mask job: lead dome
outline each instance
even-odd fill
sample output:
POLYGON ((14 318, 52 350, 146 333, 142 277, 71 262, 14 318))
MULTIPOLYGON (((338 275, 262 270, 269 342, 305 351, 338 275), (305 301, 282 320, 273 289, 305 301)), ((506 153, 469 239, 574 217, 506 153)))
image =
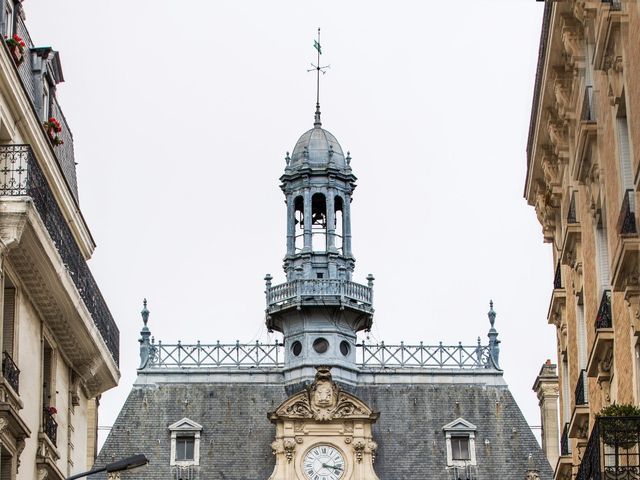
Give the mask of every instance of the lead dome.
POLYGON ((333 134, 321 127, 319 106, 316 107, 314 127, 303 134, 301 136, 296 143, 291 156, 290 166, 293 167, 302 165, 307 163, 313 165, 322 165, 332 163, 341 168, 347 167, 347 163, 342 148, 333 134))

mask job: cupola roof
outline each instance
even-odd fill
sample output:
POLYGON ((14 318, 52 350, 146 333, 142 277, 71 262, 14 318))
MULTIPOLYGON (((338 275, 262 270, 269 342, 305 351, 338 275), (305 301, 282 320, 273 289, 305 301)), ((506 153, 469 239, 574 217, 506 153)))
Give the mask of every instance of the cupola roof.
POLYGON ((314 127, 306 132, 298 139, 291 156, 290 166, 293 167, 306 164, 313 166, 318 166, 332 163, 339 168, 345 168, 347 164, 342 148, 333 134, 323 128, 320 119, 320 114, 319 105, 316 105, 314 127))

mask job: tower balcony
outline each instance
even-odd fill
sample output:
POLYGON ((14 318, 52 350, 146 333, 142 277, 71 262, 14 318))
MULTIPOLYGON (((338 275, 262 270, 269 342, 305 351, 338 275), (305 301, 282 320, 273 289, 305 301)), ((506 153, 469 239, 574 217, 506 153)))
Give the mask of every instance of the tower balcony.
POLYGON ((271 284, 271 277, 267 276, 266 300, 267 304, 267 315, 292 308, 300 309, 306 306, 337 306, 342 309, 347 308, 373 315, 373 294, 372 277, 370 277, 369 285, 362 285, 351 281, 340 279, 299 279, 273 286, 271 284))

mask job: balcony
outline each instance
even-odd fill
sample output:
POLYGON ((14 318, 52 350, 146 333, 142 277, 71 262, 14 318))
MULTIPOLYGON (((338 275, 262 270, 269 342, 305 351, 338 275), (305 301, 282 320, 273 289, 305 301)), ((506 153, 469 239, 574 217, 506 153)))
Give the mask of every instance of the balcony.
POLYGON ((19 396, 19 379, 20 371, 9 354, 4 351, 2 363, 2 378, 0 378, 0 423, 4 423, 10 436, 14 442, 18 442, 30 437, 30 430, 18 412, 23 408, 23 403, 19 396))
POLYGON ((637 480, 640 476, 640 417, 600 417, 596 420, 576 476, 576 480, 590 480, 594 479, 603 480, 637 480))
POLYGON ((119 331, 50 187, 29 145, 0 145, 0 204, 2 241, 9 246, 8 257, 23 282, 33 301, 52 328, 62 348, 80 373, 86 372, 88 382, 100 381, 100 375, 95 372, 89 373, 95 364, 106 363, 102 350, 114 360, 112 365, 100 367, 112 370, 103 373, 111 378, 104 380, 113 386, 117 383, 117 365, 119 357, 119 331))
POLYGON ((43 432, 55 447, 57 443, 57 431, 58 425, 55 419, 54 419, 51 407, 45 407, 43 410, 43 432))
POLYGON ((569 425, 570 424, 566 423, 563 429, 561 437, 560 448, 560 452, 561 456, 567 456, 571 454, 570 446, 569 441, 569 425))
POLYGON ((583 180, 587 174, 590 162, 590 155, 589 153, 591 144, 597 137, 597 119, 596 105, 593 88, 592 86, 586 86, 584 92, 580 116, 580 121, 577 126, 577 137, 575 162, 571 168, 573 180, 583 180))
POLYGON ((563 288, 562 281, 561 268, 561 264, 559 260, 556 265, 556 267, 554 277, 554 290, 562 289, 563 288))
POLYGON ((16 394, 19 394, 19 379, 20 371, 9 354, 7 352, 3 352, 2 367, 2 372, 3 376, 6 381, 12 388, 16 394))
POLYGON ((611 361, 614 335, 612 325, 611 291, 606 289, 603 293, 600 304, 594 323, 596 334, 589 359, 587 369, 588 377, 597 377, 603 379, 609 377, 609 369, 611 365, 611 361))
POLYGON ((627 189, 624 195, 617 224, 617 231, 622 236, 638 236, 638 231, 635 215, 636 213, 634 193, 632 189, 627 189))
POLYGON ((612 284, 615 291, 624 291, 630 288, 634 288, 632 280, 637 273, 637 267, 640 263, 640 243, 639 226, 637 222, 637 202, 639 197, 637 193, 630 189, 626 190, 621 204, 621 208, 617 223, 618 241, 614 250, 612 284))
POLYGON ((569 424, 565 424, 561 437, 560 446, 560 455, 557 462, 554 475, 554 479, 558 480, 568 478, 570 478, 573 465, 568 432, 569 424))
POLYGON ((589 413, 588 398, 589 391, 588 388, 588 378, 586 370, 582 369, 579 374, 574 393, 574 408, 569 428, 569 436, 576 439, 586 441, 586 432, 588 432, 589 413))
POLYGON ((340 279, 300 279, 274 286, 267 285, 267 311, 281 310, 293 306, 318 303, 320 305, 325 305, 330 301, 344 306, 348 306, 368 312, 372 312, 373 291, 371 287, 340 279))

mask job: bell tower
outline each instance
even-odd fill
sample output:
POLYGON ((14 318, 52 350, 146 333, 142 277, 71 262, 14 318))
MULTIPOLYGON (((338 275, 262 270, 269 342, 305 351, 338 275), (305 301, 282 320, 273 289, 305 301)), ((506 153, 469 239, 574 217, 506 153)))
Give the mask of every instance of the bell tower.
POLYGON ((271 275, 265 276, 267 301, 266 320, 268 329, 283 332, 285 345, 285 379, 288 385, 313 382, 317 365, 332 367, 333 378, 339 382, 354 385, 357 377, 355 353, 356 332, 371 328, 373 316, 373 276, 369 275, 367 286, 352 282, 355 260, 351 248, 351 202, 356 180, 350 165, 351 159, 349 152, 345 156, 339 143, 331 133, 322 128, 320 106, 317 102, 313 128, 304 133, 297 142, 291 155, 287 152, 285 172, 280 179, 287 206, 286 253, 283 266, 287 282, 280 285, 273 285, 271 275))

